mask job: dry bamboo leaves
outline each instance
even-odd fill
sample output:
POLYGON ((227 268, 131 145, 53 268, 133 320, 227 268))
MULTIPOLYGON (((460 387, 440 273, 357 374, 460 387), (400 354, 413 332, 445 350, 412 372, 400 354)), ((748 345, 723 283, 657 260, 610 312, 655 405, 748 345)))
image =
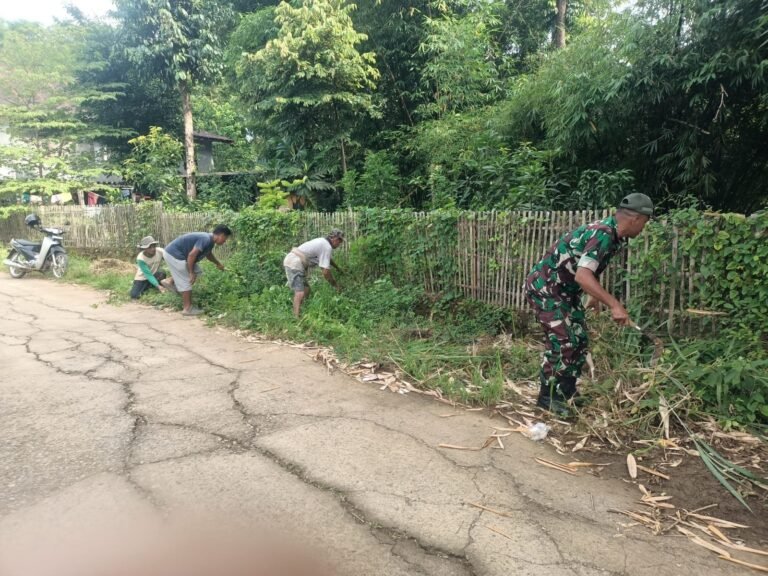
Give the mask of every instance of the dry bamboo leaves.
MULTIPOLYGON (((731 553, 721 547, 706 540, 682 526, 676 526, 677 530, 688 537, 689 541, 713 552, 717 554, 719 558, 762 572, 768 573, 768 565, 761 565, 749 562, 733 557, 731 553)), ((765 551, 735 545, 728 540, 722 540, 718 538, 718 543, 730 548, 755 554, 768 555, 765 551)))
POLYGON ((729 529, 745 529, 749 526, 698 513, 703 510, 718 506, 715 504, 692 511, 677 508, 669 502, 673 497, 663 494, 655 495, 642 484, 637 485, 642 494, 640 502, 651 510, 627 510, 609 509, 609 512, 619 513, 632 519, 634 523, 625 527, 641 525, 648 529, 655 535, 666 533, 673 528, 685 536, 693 543, 717 554, 719 558, 762 572, 768 572, 768 566, 734 557, 732 551, 755 555, 763 558, 768 556, 768 551, 745 546, 723 532, 729 529))

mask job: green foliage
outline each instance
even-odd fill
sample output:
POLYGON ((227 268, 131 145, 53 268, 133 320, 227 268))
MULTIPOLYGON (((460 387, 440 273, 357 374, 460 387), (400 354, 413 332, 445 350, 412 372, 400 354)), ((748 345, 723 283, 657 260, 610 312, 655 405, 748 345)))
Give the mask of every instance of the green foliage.
POLYGON ((366 38, 354 29, 350 14, 355 7, 340 0, 304 0, 295 7, 282 1, 275 11, 275 23, 280 27, 276 38, 269 40, 260 51, 245 54, 237 73, 244 91, 240 95, 259 121, 267 121, 265 126, 273 135, 288 132, 309 148, 335 154, 342 171, 346 168, 346 143, 350 126, 359 115, 375 115, 370 92, 379 76, 373 53, 359 53, 356 46, 366 38))
POLYGON ((262 209, 275 210, 282 207, 286 207, 288 198, 290 193, 284 189, 289 187, 291 183, 286 181, 274 180, 270 182, 259 182, 257 185, 260 191, 258 202, 258 206, 262 209))
MULTIPOLYGON (((246 116, 238 105, 235 96, 220 86, 201 87, 193 94, 193 107, 196 129, 208 131, 231 138, 233 143, 214 143, 215 172, 253 172, 262 169, 256 161, 257 153, 254 142, 250 137, 246 116)), ((203 194, 202 185, 199 194, 203 194)))
POLYGON ((133 148, 129 156, 123 163, 123 169, 126 180, 134 184, 140 192, 170 204, 183 202, 182 181, 178 174, 180 164, 182 160, 182 144, 158 127, 151 127, 148 134, 136 137, 129 142, 133 148))
POLYGON ((124 130, 125 134, 113 134, 98 138, 101 144, 106 145, 115 158, 116 165, 130 149, 128 139, 136 135, 148 133, 151 126, 160 126, 168 133, 177 134, 181 132, 181 117, 177 93, 169 88, 159 75, 148 76, 127 56, 125 43, 127 39, 121 28, 102 22, 85 21, 78 24, 84 36, 82 55, 83 66, 77 71, 77 83, 91 91, 92 96, 82 103, 80 118, 90 124, 109 126, 114 130, 124 130))
POLYGON ((681 205, 689 195, 720 208, 753 211, 765 203, 760 188, 766 176, 765 147, 757 143, 764 139, 768 123, 765 101, 767 45, 764 40, 768 24, 758 16, 764 11, 761 0, 710 2, 702 0, 681 0, 671 8, 667 3, 645 2, 642 12, 618 14, 589 22, 583 33, 573 39, 568 48, 541 58, 537 71, 515 81, 506 112, 505 133, 510 140, 527 139, 537 146, 559 151, 571 166, 611 172, 630 168, 640 186, 660 200, 669 198, 673 205, 681 205))
POLYGON ((146 73, 163 77, 170 86, 190 85, 216 77, 221 71, 220 25, 230 16, 226 3, 198 0, 116 0, 116 16, 120 20, 126 40, 127 52, 130 59, 145 68, 146 73))
POLYGON ((5 219, 9 218, 12 214, 23 214, 29 211, 29 209, 27 206, 13 205, 8 206, 0 206, 0 219, 5 219))
POLYGON ((236 210, 252 204, 258 193, 258 176, 249 174, 238 175, 214 176, 200 177, 198 181, 198 201, 215 207, 236 210))
POLYGON ((755 359, 753 342, 721 339, 698 339, 675 346, 673 352, 664 357, 664 365, 661 370, 665 382, 675 380, 693 392, 707 411, 712 411, 726 423, 726 427, 737 425, 753 426, 757 425, 768 426, 768 354, 755 359))
POLYGON ((436 18, 427 18, 425 22, 427 33, 420 49, 429 57, 424 68, 424 77, 435 99, 421 109, 425 115, 438 117, 465 109, 483 106, 493 101, 503 94, 503 87, 498 70, 494 53, 498 50, 491 35, 491 30, 502 25, 497 14, 503 3, 467 2, 465 14, 459 15, 449 10, 446 4, 437 4, 445 12, 436 18))
POLYGON ((498 113, 498 107, 491 106, 471 113, 448 116, 442 119, 422 123, 416 130, 408 146, 427 168, 427 174, 422 179, 434 207, 455 205, 465 209, 484 210, 506 210, 524 208, 549 209, 564 209, 563 200, 569 198, 567 180, 555 163, 557 152, 538 149, 523 141, 514 149, 508 147, 501 136, 490 127, 498 113))
POLYGON ((255 251, 255 253, 262 253, 272 250, 287 251, 299 235, 301 223, 301 213, 294 211, 283 212, 279 211, 267 211, 254 208, 246 208, 239 212, 232 223, 233 229, 241 243, 248 247, 248 251, 255 251))
POLYGON ((391 153, 384 151, 367 153, 362 173, 358 175, 355 170, 350 170, 345 174, 340 183, 344 191, 346 205, 352 207, 377 207, 390 208, 395 207, 401 202, 401 180, 398 173, 398 169, 393 160, 391 153))
MULTIPOLYGON (((768 274, 768 216, 764 213, 747 218, 737 214, 704 214, 693 209, 672 212, 662 221, 651 222, 643 233, 649 249, 634 251, 630 277, 633 288, 632 300, 652 310, 669 301, 669 286, 694 286, 698 303, 698 308, 727 314, 716 319, 722 329, 758 343, 765 337, 768 324, 768 286, 765 281, 768 274), (676 251, 676 261, 669 256, 676 251), (693 269, 688 268, 691 261, 695 263, 693 269)), ((659 310, 661 318, 665 317, 663 310, 659 310)))
POLYGON ((12 172, 12 178, 3 178, 0 184, 0 194, 11 197, 30 192, 47 196, 58 193, 81 190, 98 177, 112 170, 104 158, 105 150, 95 140, 126 135, 124 130, 107 128, 83 117, 83 106, 90 101, 115 99, 114 91, 103 90, 98 93, 76 82, 78 71, 87 65, 82 61, 83 31, 74 25, 60 24, 48 28, 29 23, 7 24, 0 22, 0 93, 2 97, 0 108, 0 122, 10 139, 0 146, 0 166, 12 172))
POLYGON ((635 190, 635 180, 633 174, 628 170, 608 171, 604 172, 597 170, 584 170, 580 175, 577 189, 570 199, 569 206, 574 209, 592 208, 590 209, 611 208, 617 206, 623 197, 635 190))

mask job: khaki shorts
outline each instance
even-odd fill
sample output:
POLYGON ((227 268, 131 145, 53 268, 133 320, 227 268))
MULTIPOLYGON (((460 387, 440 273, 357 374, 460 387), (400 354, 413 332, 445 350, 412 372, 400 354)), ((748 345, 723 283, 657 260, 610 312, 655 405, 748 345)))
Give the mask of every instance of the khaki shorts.
POLYGON ((297 269, 286 266, 284 267, 287 279, 287 285, 295 292, 304 292, 306 284, 305 271, 302 269, 297 269))
MULTIPOLYGON (((180 292, 186 292, 191 291, 192 287, 190 280, 186 261, 175 259, 166 252, 164 254, 164 259, 172 275, 176 289, 180 292)), ((193 270, 197 276, 201 275, 202 271, 196 263, 193 270)))

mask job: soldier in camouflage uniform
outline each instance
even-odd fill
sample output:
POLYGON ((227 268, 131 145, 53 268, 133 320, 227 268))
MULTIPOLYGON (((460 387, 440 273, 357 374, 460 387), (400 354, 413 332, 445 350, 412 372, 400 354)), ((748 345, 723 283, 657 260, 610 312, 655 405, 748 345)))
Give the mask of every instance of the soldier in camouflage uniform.
POLYGON ((624 198, 613 215, 603 220, 584 225, 560 238, 534 267, 526 279, 526 296, 545 332, 547 349, 544 355, 541 372, 541 386, 537 405, 563 416, 569 415, 568 401, 577 396, 576 383, 586 359, 588 344, 585 309, 581 301, 582 292, 586 292, 589 297, 587 307, 595 307, 602 303, 611 310, 613 318, 619 324, 626 325, 630 323, 628 315, 621 303, 601 286, 598 279, 614 255, 623 248, 627 240, 640 234, 653 213, 653 203, 645 194, 633 193, 624 198))

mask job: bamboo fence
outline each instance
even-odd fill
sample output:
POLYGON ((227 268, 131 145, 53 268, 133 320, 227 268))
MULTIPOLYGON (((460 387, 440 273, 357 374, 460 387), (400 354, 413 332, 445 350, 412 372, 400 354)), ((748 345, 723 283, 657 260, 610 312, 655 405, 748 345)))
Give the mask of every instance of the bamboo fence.
MULTIPOLYGON (((458 217, 456 245, 434 241, 428 244, 424 253, 403 264, 408 281, 422 282, 428 294, 452 289, 463 295, 489 304, 517 309, 527 309, 524 287, 525 276, 544 253, 562 234, 583 224, 607 216, 609 211, 544 212, 536 211, 464 213, 458 217), (453 279, 440 278, 434 267, 436 260, 447 257, 454 259, 455 271, 453 279)), ((96 252, 133 253, 138 241, 147 229, 163 246, 184 232, 213 229, 220 215, 213 213, 165 213, 160 204, 85 207, 77 206, 42 206, 35 209, 45 225, 66 228, 65 245, 79 252, 96 252)), ((669 328, 686 308, 696 308, 699 303, 695 280, 697 261, 679 253, 677 231, 671 249, 658 277, 661 295, 655 314, 666 319, 669 328)), ((348 211, 331 213, 302 212, 302 233, 296 242, 323 235, 331 228, 343 229, 347 238, 343 250, 362 235, 358 213, 348 211)), ((604 273, 602 282, 627 301, 634 291, 623 273, 631 263, 626 250, 604 273)), ((13 237, 27 238, 33 235, 24 224, 24 213, 18 213, 0 221, 0 240, 6 243, 13 237)), ((224 258, 234 247, 231 242, 217 250, 224 258)), ((647 245, 640 241, 632 244, 629 250, 647 250, 647 245)), ((414 220, 427 218, 427 213, 413 213, 414 220)))

